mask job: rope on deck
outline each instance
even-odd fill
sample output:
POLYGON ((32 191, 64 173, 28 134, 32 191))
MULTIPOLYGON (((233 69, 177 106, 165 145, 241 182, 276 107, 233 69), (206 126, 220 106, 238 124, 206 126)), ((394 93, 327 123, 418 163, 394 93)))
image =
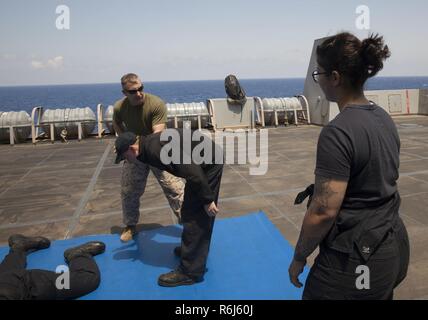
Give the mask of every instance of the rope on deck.
POLYGON ((71 236, 77 225, 86 205, 88 202, 93 191, 104 164, 110 152, 112 147, 111 143, 108 144, 97 166, 95 171, 85 192, 81 200, 72 217, 64 239, 69 239, 71 236))

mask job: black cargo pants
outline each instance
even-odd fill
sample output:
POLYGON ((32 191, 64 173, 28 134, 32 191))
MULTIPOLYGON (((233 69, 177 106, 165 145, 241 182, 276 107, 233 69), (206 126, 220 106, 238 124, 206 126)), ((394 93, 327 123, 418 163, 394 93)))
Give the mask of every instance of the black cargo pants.
POLYGON ((0 300, 4 299, 9 300, 55 300, 74 299, 94 291, 98 286, 100 282, 100 273, 97 264, 91 255, 84 255, 76 257, 69 262, 69 289, 58 289, 56 285, 56 281, 61 274, 45 270, 26 270, 26 253, 22 251, 13 251, 11 250, 0 265, 0 300))
POLYGON ((324 245, 320 245, 320 251, 310 272, 305 285, 303 296, 303 300, 321 300, 325 299, 330 300, 385 300, 393 298, 393 290, 403 281, 407 274, 410 253, 408 235, 405 227, 400 217, 396 227, 385 236, 383 241, 367 261, 361 255, 356 247, 351 254, 342 253, 327 247, 324 245), (369 271, 369 285, 370 289, 358 289, 357 284, 357 279, 362 273, 356 273, 357 267, 362 265, 367 266, 369 271))
MULTIPOLYGON (((195 190, 192 190, 189 184, 186 184, 184 194, 184 200, 181 211, 183 229, 181 245, 181 259, 179 269, 184 273, 195 279, 202 279, 205 272, 215 217, 211 217, 205 212, 203 203, 196 194, 195 190)), ((223 164, 214 164, 204 169, 209 185, 215 196, 216 205, 218 201, 221 179, 223 170, 223 164)))

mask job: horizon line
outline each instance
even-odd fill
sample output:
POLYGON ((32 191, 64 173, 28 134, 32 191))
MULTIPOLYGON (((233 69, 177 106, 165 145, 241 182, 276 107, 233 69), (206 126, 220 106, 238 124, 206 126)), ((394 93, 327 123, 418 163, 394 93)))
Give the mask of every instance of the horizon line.
MULTIPOLYGON (((51 84, 18 84, 4 85, 0 84, 0 88, 25 87, 31 87, 54 86, 61 86, 84 85, 100 85, 115 84, 120 85, 120 81, 115 82, 108 82, 86 83, 73 83, 51 84)), ((158 83, 179 82, 198 82, 207 81, 205 82, 212 81, 224 81, 224 79, 193 79, 191 80, 168 80, 146 81, 141 81, 144 83, 158 83)), ((289 77, 285 78, 240 78, 237 80, 244 80, 242 81, 251 80, 284 80, 303 79, 307 79, 304 77, 289 77)), ((428 75, 422 76, 418 76, 404 75, 402 76, 377 76, 374 78, 428 78, 428 75)))

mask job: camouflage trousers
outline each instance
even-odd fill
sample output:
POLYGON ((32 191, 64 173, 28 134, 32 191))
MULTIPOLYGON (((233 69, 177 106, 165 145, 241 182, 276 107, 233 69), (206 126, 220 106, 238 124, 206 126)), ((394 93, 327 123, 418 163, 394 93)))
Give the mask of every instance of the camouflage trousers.
POLYGON ((181 206, 183 202, 184 192, 185 180, 174 176, 169 173, 143 163, 131 163, 125 160, 122 170, 121 187, 121 195, 123 215, 123 221, 126 226, 134 226, 138 223, 140 214, 139 210, 140 206, 140 199, 144 192, 150 170, 157 179, 164 193, 175 216, 180 220, 180 216, 181 206))

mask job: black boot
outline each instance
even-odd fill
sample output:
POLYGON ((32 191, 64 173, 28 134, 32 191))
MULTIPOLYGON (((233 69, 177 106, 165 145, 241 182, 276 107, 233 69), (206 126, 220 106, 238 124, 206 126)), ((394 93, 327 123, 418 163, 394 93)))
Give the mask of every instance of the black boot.
POLYGON ((168 273, 160 275, 158 279, 158 285, 166 287, 174 287, 184 285, 190 285, 203 281, 203 278, 194 278, 182 272, 182 271, 178 269, 168 273))
POLYGON ((103 253, 105 250, 105 245, 103 242, 97 241, 91 241, 86 243, 79 246, 67 249, 64 253, 64 256, 67 263, 68 263, 74 258, 80 256, 90 254, 88 255, 94 256, 103 253))
POLYGON ((28 253, 36 251, 41 249, 45 249, 50 247, 50 240, 44 237, 27 237, 20 234, 16 234, 9 237, 8 242, 10 247, 12 251, 23 251, 28 253))

